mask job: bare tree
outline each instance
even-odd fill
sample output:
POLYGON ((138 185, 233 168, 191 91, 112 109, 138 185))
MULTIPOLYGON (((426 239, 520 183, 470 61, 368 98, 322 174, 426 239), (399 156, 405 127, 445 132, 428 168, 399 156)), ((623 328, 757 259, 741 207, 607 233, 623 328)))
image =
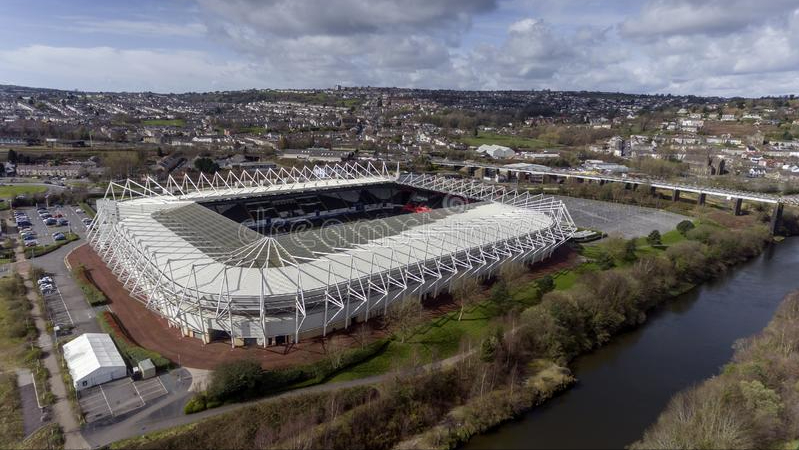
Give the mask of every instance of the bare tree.
POLYGON ((334 370, 341 367, 342 361, 347 348, 346 338, 342 335, 334 334, 326 339, 325 346, 326 353, 334 370))
POLYGON ((500 266, 499 273, 500 278, 504 280, 509 283, 512 283, 516 281, 523 275, 527 272, 527 269, 523 263, 515 261, 508 261, 500 266))
POLYGON ((469 275, 465 275, 452 283, 450 287, 450 292, 452 293, 453 297, 460 306, 458 321, 462 319, 463 314, 467 304, 471 304, 477 297, 475 295, 479 288, 479 281, 473 276, 469 275))
POLYGON ((400 342, 404 343, 411 333, 413 328, 418 324, 421 314, 422 306, 418 298, 414 296, 408 296, 394 303, 390 306, 387 318, 390 327, 400 338, 400 342))

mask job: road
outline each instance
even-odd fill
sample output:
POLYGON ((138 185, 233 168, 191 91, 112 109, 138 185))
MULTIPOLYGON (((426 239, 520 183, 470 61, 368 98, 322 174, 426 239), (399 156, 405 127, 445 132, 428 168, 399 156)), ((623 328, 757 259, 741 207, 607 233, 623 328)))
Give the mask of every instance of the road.
POLYGON ((258 404, 306 394, 329 392, 341 389, 370 385, 388 381, 398 376, 411 376, 432 369, 450 367, 475 352, 476 348, 470 351, 419 367, 399 372, 392 372, 359 379, 340 382, 321 384, 293 390, 283 393, 248 402, 231 404, 189 415, 183 414, 183 407, 193 394, 187 391, 180 395, 175 395, 164 401, 158 402, 143 410, 115 424, 101 428, 84 430, 83 437, 94 448, 105 446, 117 441, 178 426, 185 425, 258 404))
POLYGON ((48 381, 51 391, 56 399, 55 403, 52 408, 54 418, 62 428, 65 439, 64 447, 68 449, 81 449, 90 448, 80 432, 80 426, 69 401, 67 388, 60 373, 61 368, 56 355, 57 350, 53 344, 53 339, 46 326, 46 313, 40 310, 34 286, 30 276, 31 266, 30 262, 26 260, 22 249, 17 247, 17 261, 14 265, 16 270, 24 279, 28 292, 27 297, 32 305, 31 315, 34 320, 39 334, 38 345, 42 350, 43 354, 42 362, 50 373, 48 381))

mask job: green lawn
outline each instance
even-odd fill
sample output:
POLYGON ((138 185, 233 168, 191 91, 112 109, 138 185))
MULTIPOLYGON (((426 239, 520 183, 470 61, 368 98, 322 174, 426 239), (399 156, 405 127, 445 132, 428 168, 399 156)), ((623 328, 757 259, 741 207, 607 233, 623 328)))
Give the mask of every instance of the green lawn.
POLYGON ((181 119, 152 119, 150 120, 142 120, 142 125, 149 126, 163 126, 184 127, 185 125, 185 120, 181 119))
POLYGON ((661 241, 663 245, 670 246, 685 240, 686 238, 676 230, 672 230, 665 233, 661 236, 661 241))
POLYGON ((550 147, 557 147, 557 144, 552 145, 538 139, 529 138, 518 136, 503 135, 495 133, 480 132, 477 137, 473 136, 462 137, 460 140, 465 143, 472 146, 479 146, 483 144, 496 144, 515 148, 540 149, 550 147))
POLYGON ((458 351, 461 343, 467 335, 472 339, 473 345, 479 345, 480 341, 490 329, 487 325, 492 318, 498 313, 490 302, 485 302, 466 309, 460 322, 458 320, 459 310, 446 314, 420 326, 415 333, 403 343, 397 339, 389 343, 385 350, 379 354, 338 374, 327 381, 331 382, 351 380, 384 373, 396 368, 410 365, 414 362, 423 364, 455 355, 458 351))
POLYGON ((6 185, 4 186, 0 186, 0 198, 11 198, 15 197, 19 195, 26 195, 30 196, 38 193, 42 193, 46 191, 48 187, 36 185, 6 185))

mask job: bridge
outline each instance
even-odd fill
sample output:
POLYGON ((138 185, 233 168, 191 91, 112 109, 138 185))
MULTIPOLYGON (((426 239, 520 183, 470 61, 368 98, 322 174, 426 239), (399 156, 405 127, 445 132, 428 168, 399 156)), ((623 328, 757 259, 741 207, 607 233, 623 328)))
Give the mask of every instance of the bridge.
POLYGON ((510 179, 559 183, 572 178, 580 182, 595 182, 602 184, 614 182, 619 183, 624 183, 627 188, 636 189, 640 186, 648 187, 653 194, 658 189, 672 191, 672 201, 678 201, 682 192, 696 193, 698 197, 698 204, 704 205, 708 196, 718 197, 731 202, 734 214, 740 216, 743 200, 747 201, 774 205, 774 209, 771 215, 771 232, 775 231, 781 219, 784 205, 799 206, 799 195, 783 196, 746 191, 705 186, 697 184, 679 183, 654 178, 619 176, 608 175, 571 169, 553 169, 531 164, 526 167, 519 165, 498 165, 479 162, 463 161, 454 161, 443 159, 432 159, 431 163, 438 166, 452 167, 453 169, 468 168, 473 174, 478 169, 484 169, 484 177, 490 177, 495 175, 504 174, 510 179))

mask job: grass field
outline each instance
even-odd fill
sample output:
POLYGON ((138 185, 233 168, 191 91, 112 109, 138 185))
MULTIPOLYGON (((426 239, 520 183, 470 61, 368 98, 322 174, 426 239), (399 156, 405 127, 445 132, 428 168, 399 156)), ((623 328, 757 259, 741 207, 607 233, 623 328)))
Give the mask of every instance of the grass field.
POLYGON ((185 120, 181 119, 152 119, 150 120, 142 120, 142 125, 147 126, 163 126, 184 127, 185 125, 185 120))
POLYGON ((44 186, 34 185, 6 185, 4 186, 0 186, 0 198, 11 198, 15 197, 19 195, 32 195, 45 192, 48 188, 44 186))
MULTIPOLYGON (((404 343, 397 340, 392 341, 382 353, 344 371, 327 381, 330 382, 356 379, 388 372, 394 369, 419 364, 423 364, 453 356, 458 353, 462 344, 468 340, 476 347, 492 329, 491 322, 502 314, 509 305, 500 306, 489 300, 485 300, 465 310, 462 320, 458 321, 459 310, 452 311, 419 326, 415 331, 404 343)), ((536 279, 528 282, 508 287, 512 306, 524 308, 535 305, 540 299, 536 279)), ((595 263, 585 263, 575 270, 566 269, 552 275, 557 290, 570 288, 584 271, 597 270, 595 263)))
MULTIPOLYGON (((492 328, 491 324, 493 320, 501 315, 504 309, 487 299, 467 308, 461 321, 456 320, 459 314, 458 310, 443 315, 418 327, 412 335, 403 343, 396 339, 390 342, 383 352, 340 373, 328 381, 343 381, 361 378, 388 372, 392 370, 417 364, 422 364, 456 355, 466 338, 477 346, 492 328)), ((586 245, 580 253, 589 260, 571 269, 565 269, 551 275, 553 279, 556 290, 566 290, 573 287, 583 273, 601 270, 595 261, 605 251, 601 243, 596 245, 586 245)), ((535 305, 540 299, 536 279, 522 283, 513 284, 509 289, 509 294, 514 307, 524 308, 535 305)), ((669 246, 686 239, 676 229, 662 234, 662 246, 654 247, 647 244, 645 236, 636 240, 636 253, 639 257, 649 253, 662 252, 669 246)), ((617 263, 623 266, 630 263, 617 263)))
POLYGON ((542 140, 517 136, 504 135, 493 133, 480 132, 477 137, 473 136, 462 137, 460 140, 465 143, 472 146, 479 146, 483 144, 496 144, 514 148, 539 149, 550 147, 557 147, 557 144, 552 145, 542 140))
POLYGON ((24 295, 25 288, 19 277, 2 277, 0 281, 0 366, 3 370, 0 374, 0 448, 16 448, 23 437, 23 431, 20 400, 13 368, 25 367, 29 351, 27 341, 34 338, 36 333, 29 321, 29 304, 24 295))

